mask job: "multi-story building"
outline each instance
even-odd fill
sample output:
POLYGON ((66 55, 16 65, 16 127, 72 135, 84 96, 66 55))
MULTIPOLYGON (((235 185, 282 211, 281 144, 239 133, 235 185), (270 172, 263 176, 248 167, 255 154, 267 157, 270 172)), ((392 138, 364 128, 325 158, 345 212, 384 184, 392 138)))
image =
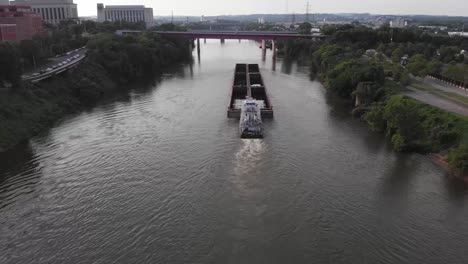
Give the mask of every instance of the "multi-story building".
POLYGON ((409 21, 402 18, 397 18, 395 19, 390 21, 390 27, 393 28, 403 28, 408 26, 409 25, 409 21))
POLYGON ((143 21, 146 25, 146 27, 150 27, 154 25, 153 8, 147 8, 142 5, 111 5, 105 6, 100 2, 97 6, 97 22, 112 21, 118 21, 139 22, 143 21))
POLYGON ((37 13, 41 15, 43 20, 47 23, 53 24, 57 24, 61 21, 78 19, 77 5, 73 3, 73 0, 17 0, 13 3, 16 5, 24 5, 31 6, 32 10, 37 13))
POLYGON ((15 24, 0 24, 0 42, 5 41, 15 41, 17 40, 17 36, 16 31, 17 29, 15 24))
POLYGON ((30 39, 35 35, 43 32, 42 19, 40 15, 33 12, 30 6, 13 6, 0 6, 0 24, 5 25, 10 25, 9 27, 4 26, 2 29, 2 33, 4 32, 8 32, 8 41, 19 41, 23 40, 30 39), (13 39, 12 29, 11 25, 16 25, 15 26, 16 34, 15 39, 13 39))

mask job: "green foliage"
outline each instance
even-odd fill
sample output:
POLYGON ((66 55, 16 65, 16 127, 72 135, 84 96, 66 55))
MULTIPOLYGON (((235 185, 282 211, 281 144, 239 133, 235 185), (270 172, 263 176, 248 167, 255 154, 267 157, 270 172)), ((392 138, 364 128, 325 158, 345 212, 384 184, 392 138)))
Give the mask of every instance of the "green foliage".
POLYGON ((399 81, 401 85, 406 86, 410 85, 411 84, 411 80, 410 76, 406 73, 403 73, 399 81))
POLYGON ((172 23, 166 23, 158 26, 155 26, 153 29, 157 31, 187 31, 187 28, 183 26, 174 24, 172 23))
POLYGON ((344 97, 358 96, 361 103, 360 111, 366 111, 362 117, 374 131, 386 133, 396 151, 435 152, 453 149, 448 160, 452 166, 466 173, 468 160, 468 143, 459 143, 468 140, 468 120, 436 108, 398 94, 401 89, 411 83, 409 73, 419 76, 429 74, 441 74, 462 82, 468 80, 468 74, 464 56, 460 55, 461 49, 468 50, 468 39, 429 35, 416 28, 392 29, 386 26, 376 30, 364 28, 358 25, 323 26, 322 32, 332 37, 323 43, 309 42, 288 42, 289 55, 309 56, 312 74, 319 76, 330 90, 344 97), (370 60, 362 57, 363 51, 370 48, 376 49, 382 56, 370 60), (411 57, 406 69, 400 66, 400 58, 406 54, 411 57), (389 77, 393 77, 393 81, 385 80, 385 71, 389 77), (448 67, 443 64, 453 62, 448 67))
POLYGON ((18 92, 10 93, 0 97, 0 142, 0 149, 7 149, 22 140, 32 136, 48 126, 64 115, 81 109, 83 106, 91 104, 100 98, 101 94, 113 89, 111 82, 102 68, 88 61, 86 62, 69 74, 65 77, 62 77, 32 86, 27 84, 25 88, 18 92))
POLYGON ((103 33, 98 35, 93 39, 89 41, 87 46, 90 50, 88 56, 102 66, 111 75, 113 79, 121 83, 125 83, 145 76, 149 76, 175 61, 180 61, 190 57, 190 52, 188 48, 188 42, 184 40, 173 39, 171 40, 163 38, 154 33, 147 32, 136 37, 131 36, 121 37, 111 34, 103 33))
POLYGON ((301 34, 305 34, 310 35, 311 33, 312 25, 309 23, 308 22, 304 22, 299 25, 298 32, 301 34))
POLYGON ((396 48, 392 53, 392 56, 391 56, 393 63, 398 64, 399 64, 401 59, 404 55, 404 51, 400 48, 396 48))
POLYGON ((464 143, 450 153, 448 157, 448 162, 452 167, 457 169, 462 175, 464 175, 468 174, 468 143, 464 143))
POLYGON ((443 75, 449 78, 460 82, 464 82, 467 83, 468 81, 468 65, 464 64, 451 64, 443 71, 443 75))
POLYGON ((426 69, 427 73, 439 75, 441 73, 443 65, 440 61, 434 60, 432 60, 427 64, 426 69))
POLYGON ((346 60, 339 64, 331 70, 326 73, 326 80, 330 89, 334 91, 338 94, 343 97, 350 97, 350 96, 356 88, 359 83, 364 82, 371 82, 375 83, 379 85, 383 84, 385 77, 383 67, 375 64, 371 64, 358 60, 346 60))
POLYGON ((385 88, 380 84, 379 84, 372 82, 362 82, 357 85, 356 89, 353 93, 353 95, 359 98, 361 105, 369 105, 373 103, 374 102, 381 101, 382 97, 383 99, 385 95, 385 88))
MULTIPOLYGON (((117 86, 116 82, 122 84, 142 78, 150 78, 166 67, 190 58, 191 54, 186 41, 165 39, 149 31, 136 37, 119 37, 111 33, 98 33, 88 44, 89 51, 87 58, 76 68, 53 79, 33 85, 29 84, 23 89, 0 96, 0 149, 7 149, 22 140, 35 134, 66 114, 77 110, 85 106, 91 105, 101 98, 103 94, 110 93, 126 85, 117 86)), ((4 80, 15 84, 19 82, 21 72, 20 51, 27 57, 43 52, 39 44, 39 49, 35 44, 43 40, 34 40, 34 41, 22 43, 18 46, 6 43, 0 43, 0 86, 4 80)), ((70 30, 79 33, 80 29, 70 26, 70 30)))
POLYGON ((20 60, 20 55, 17 46, 11 44, 6 42, 0 44, 0 86, 2 86, 2 81, 6 81, 15 86, 19 86, 22 72, 20 60))
POLYGON ((308 40, 299 39, 297 40, 292 40, 284 42, 278 42, 277 48, 289 59, 308 60, 312 55, 320 46, 321 43, 316 42, 312 43, 308 40))
POLYGON ((416 55, 412 57, 411 57, 407 66, 408 71, 412 74, 416 76, 423 76, 427 75, 428 71, 427 70, 428 61, 423 55, 419 54, 416 55))
POLYGON ((386 132, 390 139, 396 151, 419 151, 426 152, 443 150, 455 145, 465 137, 464 132, 468 126, 468 122, 462 119, 456 115, 422 103, 401 95, 397 95, 391 97, 384 102, 373 104, 367 113, 363 117, 368 123, 373 130, 380 132, 386 132))
POLYGON ((370 107, 368 112, 363 116, 363 118, 369 125, 371 129, 371 130, 382 133, 386 131, 387 125, 384 115, 385 106, 383 102, 378 102, 380 103, 375 103, 370 107))
POLYGON ((419 144, 420 135, 422 132, 422 128, 419 121, 418 110, 418 105, 402 96, 394 96, 388 100, 385 106, 383 117, 387 122, 387 134, 391 137, 391 141, 396 151, 402 151, 414 148, 419 144))

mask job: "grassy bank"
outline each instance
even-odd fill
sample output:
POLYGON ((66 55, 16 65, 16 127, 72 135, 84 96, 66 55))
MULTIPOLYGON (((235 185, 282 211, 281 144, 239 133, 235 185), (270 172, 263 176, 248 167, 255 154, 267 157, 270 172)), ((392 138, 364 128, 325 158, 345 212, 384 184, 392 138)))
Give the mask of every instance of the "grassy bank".
POLYGON ((153 34, 149 33, 134 37, 118 37, 112 34, 98 34, 88 44, 89 51, 86 59, 76 68, 53 79, 34 84, 24 83, 1 91, 0 102, 0 151, 6 150, 26 139, 49 127, 60 118, 94 104, 100 100, 103 95, 112 93, 118 90, 126 89, 128 83, 143 79, 151 79, 165 68, 189 59, 191 54, 186 41, 165 39, 153 34))

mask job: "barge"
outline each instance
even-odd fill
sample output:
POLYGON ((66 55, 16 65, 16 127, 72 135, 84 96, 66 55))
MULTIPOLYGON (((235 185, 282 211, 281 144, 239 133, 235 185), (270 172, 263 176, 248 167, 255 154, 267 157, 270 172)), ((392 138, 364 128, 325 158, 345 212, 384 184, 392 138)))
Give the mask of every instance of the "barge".
POLYGON ((233 81, 232 90, 227 113, 228 118, 240 118, 242 109, 247 98, 251 98, 256 101, 261 114, 261 118, 273 118, 274 114, 272 105, 268 96, 267 91, 262 78, 258 64, 236 64, 233 81))

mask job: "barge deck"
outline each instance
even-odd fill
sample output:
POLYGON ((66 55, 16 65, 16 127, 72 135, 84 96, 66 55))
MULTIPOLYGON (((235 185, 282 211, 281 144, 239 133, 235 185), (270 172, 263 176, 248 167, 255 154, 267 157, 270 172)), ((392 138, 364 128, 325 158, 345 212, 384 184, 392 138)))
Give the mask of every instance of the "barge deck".
POLYGON ((227 114, 228 118, 240 118, 241 114, 241 110, 245 101, 248 97, 256 100, 260 109, 262 118, 273 118, 274 114, 270 99, 269 99, 266 88, 261 75, 260 69, 258 64, 236 64, 232 88, 231 98, 229 104, 227 114))

